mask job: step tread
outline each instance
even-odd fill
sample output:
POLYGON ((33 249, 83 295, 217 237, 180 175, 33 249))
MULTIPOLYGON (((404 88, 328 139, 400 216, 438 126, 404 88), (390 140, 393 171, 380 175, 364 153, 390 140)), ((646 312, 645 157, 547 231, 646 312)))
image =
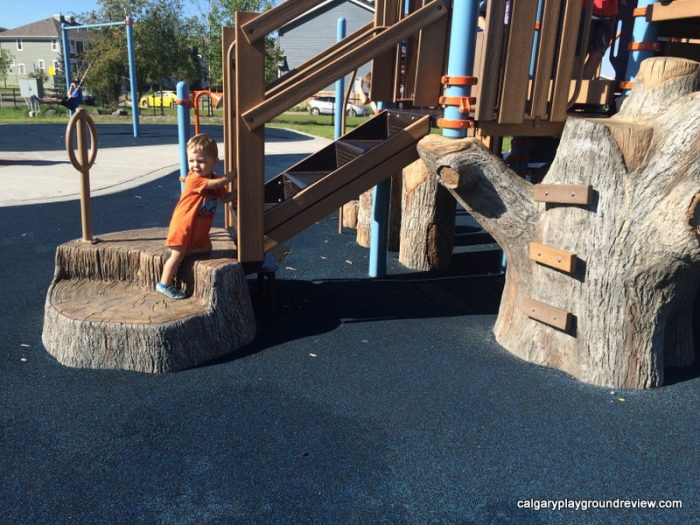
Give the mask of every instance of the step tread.
POLYGON ((290 172, 286 172, 285 176, 287 179, 301 190, 318 181, 330 173, 330 171, 294 171, 290 172))
POLYGON ((155 291, 133 284, 121 281, 110 281, 75 279, 68 279, 57 282, 51 296, 51 305, 64 316, 78 320, 88 320, 92 322, 102 322, 140 324, 168 323, 202 313, 208 306, 202 298, 192 297, 181 300, 172 300, 155 291))

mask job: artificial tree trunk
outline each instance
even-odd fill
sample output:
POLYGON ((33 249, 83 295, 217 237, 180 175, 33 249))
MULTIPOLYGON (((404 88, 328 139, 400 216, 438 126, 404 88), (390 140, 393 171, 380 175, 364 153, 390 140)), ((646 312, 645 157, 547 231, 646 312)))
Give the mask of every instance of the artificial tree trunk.
MULTIPOLYGON (((401 205, 402 175, 400 171, 399 173, 392 174, 391 179, 390 202, 387 231, 387 247, 389 251, 399 251, 401 220, 401 205)), ((359 196, 356 230, 357 228, 356 242, 364 247, 370 247, 371 239, 372 207, 374 189, 370 189, 359 196)))
POLYGON ((632 92, 617 115, 607 119, 568 118, 555 160, 541 185, 532 185, 515 174, 476 139, 449 140, 435 135, 424 138, 418 145, 419 153, 431 170, 504 250, 508 263, 504 290, 494 331, 497 341, 515 355, 534 363, 558 368, 585 382, 609 387, 646 388, 663 384, 665 366, 690 366, 694 357, 692 310, 700 273, 700 93, 700 63, 676 58, 656 58, 643 61, 632 92))
POLYGON ((403 169, 402 215, 400 237, 399 263, 412 269, 421 270, 445 269, 450 266, 454 245, 455 216, 456 210, 455 201, 447 190, 443 187, 427 168, 423 160, 419 159, 403 169))

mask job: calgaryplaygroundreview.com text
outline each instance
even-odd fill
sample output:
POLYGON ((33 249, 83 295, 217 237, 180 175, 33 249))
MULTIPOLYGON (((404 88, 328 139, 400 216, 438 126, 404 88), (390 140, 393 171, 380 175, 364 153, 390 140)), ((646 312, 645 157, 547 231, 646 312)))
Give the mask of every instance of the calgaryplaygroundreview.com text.
POLYGON ((633 499, 615 499, 601 500, 579 499, 567 499, 554 500, 546 499, 539 499, 517 500, 517 509, 528 509, 537 511, 544 510, 552 510, 556 511, 567 510, 574 510, 585 511, 593 509, 682 509, 683 505, 682 500, 655 500, 633 499))

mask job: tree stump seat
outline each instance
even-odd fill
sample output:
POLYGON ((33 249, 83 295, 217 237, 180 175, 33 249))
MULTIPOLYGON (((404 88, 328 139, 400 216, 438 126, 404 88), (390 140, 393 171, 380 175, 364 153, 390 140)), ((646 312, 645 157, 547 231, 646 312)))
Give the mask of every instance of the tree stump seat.
POLYGON ((170 251, 163 246, 167 231, 164 227, 104 234, 96 245, 73 239, 57 248, 54 279, 47 293, 42 339, 48 352, 64 365, 81 368, 126 369, 151 373, 170 372, 193 367, 236 350, 255 338, 255 322, 244 269, 236 259, 235 245, 226 229, 213 229, 211 233, 213 249, 211 253, 185 259, 179 271, 180 287, 188 296, 183 300, 170 300, 154 290, 170 251))

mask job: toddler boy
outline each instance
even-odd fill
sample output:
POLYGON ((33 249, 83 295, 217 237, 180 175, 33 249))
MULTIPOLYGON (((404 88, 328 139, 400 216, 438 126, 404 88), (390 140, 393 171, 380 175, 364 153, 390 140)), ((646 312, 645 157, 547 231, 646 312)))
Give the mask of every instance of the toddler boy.
POLYGON ((189 171, 182 193, 173 213, 165 245, 171 249, 170 257, 165 263, 160 281, 156 287, 156 291, 172 299, 183 299, 186 295, 174 286, 173 282, 182 261, 186 255, 211 251, 212 246, 209 235, 218 201, 229 202, 235 200, 235 191, 227 193, 226 186, 235 181, 235 171, 219 178, 213 171, 218 161, 218 149, 215 139, 205 134, 199 134, 192 137, 187 144, 187 152, 189 171))

